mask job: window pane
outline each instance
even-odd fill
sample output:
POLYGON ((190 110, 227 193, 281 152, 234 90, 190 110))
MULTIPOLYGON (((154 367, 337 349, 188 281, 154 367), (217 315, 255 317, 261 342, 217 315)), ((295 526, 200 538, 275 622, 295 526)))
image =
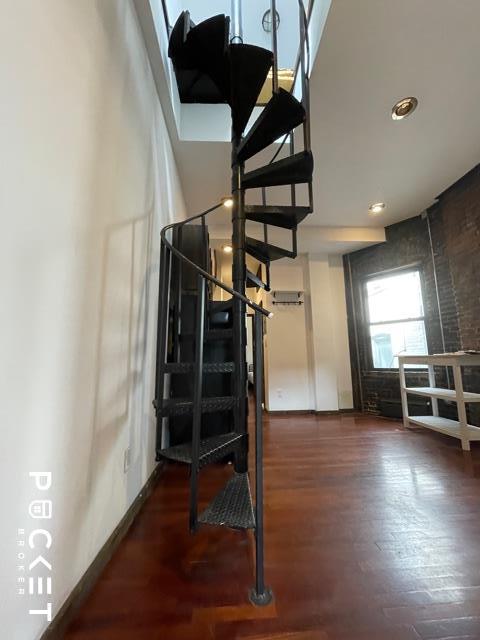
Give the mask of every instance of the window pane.
MULTIPOLYGON (((412 322, 404 322, 381 325, 374 325, 370 327, 371 342, 373 359, 373 364, 375 368, 398 368, 398 359, 395 354, 408 355, 424 355, 428 353, 425 332, 425 326, 423 321, 414 321, 412 322)), ((416 369, 419 365, 414 365, 416 369)))
POLYGON ((386 277, 376 278, 367 282, 367 298, 370 323, 420 317, 424 315, 419 271, 410 271, 400 274, 386 277))

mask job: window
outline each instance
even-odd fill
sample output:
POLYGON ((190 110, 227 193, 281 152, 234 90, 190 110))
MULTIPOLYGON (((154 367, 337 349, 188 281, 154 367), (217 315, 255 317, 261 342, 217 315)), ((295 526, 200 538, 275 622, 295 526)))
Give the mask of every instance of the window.
POLYGON ((425 330, 424 310, 420 274, 419 270, 409 270, 404 272, 369 279, 366 283, 366 296, 369 330, 373 367, 383 369, 398 368, 398 354, 423 355, 428 353, 425 330))

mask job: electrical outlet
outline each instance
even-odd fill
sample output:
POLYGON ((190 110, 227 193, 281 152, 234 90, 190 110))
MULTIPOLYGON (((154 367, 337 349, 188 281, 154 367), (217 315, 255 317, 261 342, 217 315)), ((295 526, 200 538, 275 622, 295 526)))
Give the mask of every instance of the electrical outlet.
POLYGON ((124 473, 128 473, 127 472, 130 466, 131 460, 131 448, 129 447, 125 449, 124 454, 124 473))
POLYGON ((278 388, 277 391, 277 396, 278 398, 282 398, 283 396, 283 390, 282 388, 278 388))

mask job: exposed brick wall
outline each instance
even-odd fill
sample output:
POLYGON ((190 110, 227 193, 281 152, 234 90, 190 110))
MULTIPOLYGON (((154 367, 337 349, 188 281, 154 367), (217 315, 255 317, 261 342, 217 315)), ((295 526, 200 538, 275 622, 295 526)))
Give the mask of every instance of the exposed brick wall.
POLYGON ((441 195, 438 206, 445 235, 445 244, 450 266, 451 275, 457 310, 459 335, 459 341, 462 348, 480 349, 480 164, 441 195))
POLYGON ((443 218, 439 204, 436 204, 428 210, 435 264, 437 282, 444 341, 444 345, 441 350, 449 352, 460 349, 460 338, 458 322, 458 314, 455 291, 452 279, 449 255, 446 242, 446 231, 443 222, 443 218))
MULTIPOLYGON (((480 349, 480 164, 441 195, 435 205, 426 213, 386 228, 386 243, 348 254, 344 259, 346 278, 349 331, 356 408, 378 414, 380 400, 400 400, 398 373, 371 371, 370 344, 364 317, 362 286, 366 277, 386 270, 418 264, 423 276, 427 340, 430 353, 463 349, 480 349)), ((480 372, 476 369, 465 369, 465 388, 480 391, 480 372)), ((426 373, 408 374, 409 385, 427 385, 426 373)), ((436 371, 439 385, 446 386, 453 381, 442 367, 436 371)), ((455 416, 455 406, 441 402, 441 414, 455 416)), ((480 424, 480 407, 472 406, 470 418, 474 424, 480 424)))

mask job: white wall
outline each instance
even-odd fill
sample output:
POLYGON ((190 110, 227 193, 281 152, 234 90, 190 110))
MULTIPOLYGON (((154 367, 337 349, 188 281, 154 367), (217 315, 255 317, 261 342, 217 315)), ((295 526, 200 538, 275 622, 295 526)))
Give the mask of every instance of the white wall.
POLYGON ((330 279, 331 302, 335 319, 333 335, 335 347, 335 364, 337 376, 337 387, 338 409, 349 409, 353 408, 353 397, 350 355, 347 316, 345 282, 342 256, 338 255, 329 255, 328 260, 330 279))
MULTIPOLYGON (((0 120, 2 124, 0 209, 2 220, 0 258, 2 309, 0 316, 0 421, 1 427, 0 484, 0 621, 11 640, 35 640, 46 626, 46 615, 29 615, 29 609, 45 609, 48 596, 17 595, 18 560, 17 529, 33 530, 38 525, 51 531, 54 544, 42 554, 53 567, 53 611, 54 615, 127 510, 154 467, 154 418, 151 407, 154 379, 155 314, 158 273, 158 235, 160 227, 185 210, 168 136, 132 6, 128 0, 34 1, 20 0, 3 4, 0 18, 0 39, 2 43, 0 120), (53 499, 52 520, 32 520, 27 513, 29 502, 38 497, 53 499), (36 491, 29 471, 52 471, 53 485, 49 493, 36 491), (124 450, 130 445, 132 459, 129 471, 124 475, 124 450)), ((31 574, 48 576, 44 565, 38 565, 31 574)), ((27 565, 39 553, 26 549, 27 565)))
POLYGON ((266 295, 265 306, 274 312, 274 317, 267 321, 266 352, 266 404, 269 411, 283 411, 304 410, 327 411, 353 408, 343 266, 341 255, 302 255, 294 261, 284 260, 272 263, 271 278, 272 290, 303 291, 305 299, 304 306, 273 306, 272 295, 266 295))
POLYGON ((352 408, 353 404, 345 295, 344 275, 341 256, 309 255, 308 260, 307 288, 309 293, 309 303, 307 307, 309 314, 310 337, 312 358, 311 365, 313 372, 314 406, 316 411, 327 411, 352 408))
MULTIPOLYGON (((267 295, 265 306, 274 313, 273 318, 267 320, 267 330, 265 343, 266 395, 266 406, 269 411, 303 410, 312 408, 310 397, 310 383, 307 350, 307 339, 304 306, 289 306, 273 305, 273 295, 267 295)), ((271 263, 271 280, 272 290, 305 291, 302 259, 294 261, 282 261, 271 263)))

